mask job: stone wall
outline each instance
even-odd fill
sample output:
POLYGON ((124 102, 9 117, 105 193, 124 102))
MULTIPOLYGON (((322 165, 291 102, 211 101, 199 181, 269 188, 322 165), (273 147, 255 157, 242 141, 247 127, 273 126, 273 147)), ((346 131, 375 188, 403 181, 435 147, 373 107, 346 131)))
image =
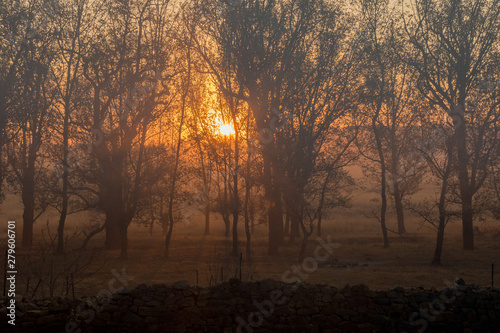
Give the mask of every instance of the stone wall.
MULTIPOLYGON (((347 286, 341 289, 324 285, 288 284, 267 279, 259 282, 242 283, 234 278, 228 282, 209 288, 198 287, 179 282, 171 286, 159 285, 147 286, 141 285, 132 290, 122 290, 109 298, 74 300, 60 299, 27 301, 18 299, 17 305, 17 319, 14 327, 1 320, 0 332, 211 332, 390 332, 500 332, 500 290, 462 285, 442 290, 406 289, 398 287, 388 291, 371 291, 365 285, 347 286)), ((6 298, 1 298, 1 315, 4 319, 9 312, 6 298)))

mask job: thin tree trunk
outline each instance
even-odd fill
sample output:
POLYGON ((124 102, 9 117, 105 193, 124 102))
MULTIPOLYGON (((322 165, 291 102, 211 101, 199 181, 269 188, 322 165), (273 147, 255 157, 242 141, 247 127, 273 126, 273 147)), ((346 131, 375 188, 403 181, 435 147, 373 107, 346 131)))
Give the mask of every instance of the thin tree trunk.
POLYGON ((222 216, 225 226, 225 237, 228 238, 229 238, 230 234, 230 229, 231 231, 230 225, 231 227, 229 216, 227 213, 228 212, 223 212, 222 216))
POLYGON ((268 216, 269 218, 269 235, 268 254, 273 255, 277 254, 279 247, 282 243, 283 239, 283 218, 281 202, 281 196, 279 191, 273 191, 271 196, 269 212, 268 216))
POLYGON ((298 218, 295 213, 291 212, 290 221, 290 231, 289 242, 290 244, 294 242, 296 239, 300 237, 300 222, 298 218))
POLYGON ((379 112, 377 110, 376 116, 373 117, 372 122, 372 127, 374 134, 381 167, 381 197, 380 220, 383 236, 384 248, 389 247, 389 242, 387 230, 386 225, 386 211, 387 207, 386 184, 386 168, 381 139, 379 131, 376 122, 377 121, 379 112))
POLYGON ((121 221, 123 210, 122 180, 121 177, 123 160, 119 157, 112 161, 113 165, 107 167, 105 172, 106 178, 105 187, 107 191, 106 197, 102 198, 105 203, 105 212, 106 216, 105 221, 105 229, 106 233, 105 244, 105 248, 109 250, 121 249, 121 221))
POLYGON ((90 234, 86 235, 86 237, 82 246, 81 249, 84 250, 86 249, 87 245, 91 238, 103 231, 105 228, 105 224, 102 224, 101 226, 97 228, 90 232, 90 234))
POLYGON ((301 243, 301 247, 299 255, 299 262, 303 262, 305 256, 307 245, 308 240, 313 230, 312 226, 310 226, 309 230, 307 230, 303 220, 304 216, 303 208, 304 208, 302 204, 300 204, 299 213, 300 218, 299 219, 300 224, 303 235, 303 237, 301 243))
POLYGON ((34 143, 33 142, 29 149, 28 162, 27 168, 24 176, 22 188, 22 199, 24 207, 23 216, 23 231, 22 246, 28 249, 32 247, 33 233, 33 229, 35 214, 35 160, 36 156, 34 143))
POLYGON ((284 235, 287 237, 291 236, 290 235, 290 220, 291 220, 289 212, 287 211, 285 214, 285 218, 284 235))
MULTIPOLYGON (((115 218, 116 212, 109 212, 109 210, 106 214, 105 223, 105 248, 108 250, 112 250, 119 249, 121 240, 120 235, 120 229, 118 223, 118 219, 116 216, 115 218)), ((115 208, 109 207, 110 210, 115 208)))
POLYGON ((205 207, 204 209, 205 223, 205 230, 204 234, 207 235, 211 234, 210 233, 210 212, 211 208, 210 206, 210 202, 208 202, 205 207))
POLYGON ((396 181, 394 181, 394 196, 396 212, 397 217, 398 229, 398 233, 401 235, 405 234, 406 232, 404 220, 404 214, 402 198, 401 193, 399 187, 399 183, 396 181))
POLYGON ((447 143, 447 151, 448 159, 446 167, 443 174, 442 184, 441 188, 440 199, 438 204, 439 216, 439 223, 436 242, 436 247, 434 253, 433 259, 431 265, 441 265, 441 256, 443 247, 444 239, 444 234, 446 222, 446 195, 448 184, 448 179, 452 170, 453 160, 453 143, 450 139, 447 143))
POLYGON ((441 265, 441 257, 444 239, 444 224, 445 226, 444 216, 440 217, 439 224, 436 242, 436 245, 432 262, 431 264, 437 266, 441 265))
POLYGON ((237 225, 238 227, 239 209, 238 177, 239 157, 239 140, 238 136, 239 134, 239 130, 237 126, 236 111, 237 104, 233 113, 233 123, 235 135, 235 144, 234 163, 235 169, 231 172, 233 172, 233 210, 233 222, 232 229, 233 243, 232 250, 233 256, 237 257, 239 253, 238 246, 238 232, 237 225))
MULTIPOLYGON (((149 231, 150 231, 150 236, 153 236, 153 232, 154 222, 153 214, 151 214, 152 218, 151 219, 149 231)), ((151 205, 151 211, 153 208, 152 203, 151 205)))
MULTIPOLYGON (((23 214, 23 229, 22 246, 27 249, 31 248, 32 244, 33 235, 34 213, 34 184, 25 184, 23 188, 23 203, 24 207, 23 214), (28 186, 25 191, 25 186, 28 186)), ((26 181, 26 183, 30 182, 32 183, 32 181, 26 181)))
POLYGON ((322 236, 322 215, 325 198, 328 184, 330 178, 334 168, 330 168, 323 184, 320 200, 318 207, 318 212, 317 216, 318 216, 317 236, 320 237, 322 236))
POLYGON ((62 204, 60 216, 57 229, 58 235, 58 240, 56 254, 63 254, 64 250, 64 230, 66 218, 68 210, 68 203, 69 199, 68 190, 68 186, 69 178, 68 180, 69 165, 68 156, 69 150, 68 144, 69 138, 69 115, 70 111, 69 106, 69 100, 65 107, 63 130, 63 154, 62 165, 63 169, 62 180, 62 204))
POLYGON ((182 97, 182 101, 181 116, 178 133, 177 141, 176 154, 175 161, 170 190, 169 197, 168 215, 169 227, 167 234, 165 238, 165 257, 169 257, 169 249, 173 228, 174 221, 173 216, 173 208, 176 185, 178 170, 180 155, 182 140, 182 132, 185 115, 186 103, 187 96, 190 88, 191 72, 191 47, 192 37, 191 35, 190 44, 188 47, 187 63, 188 67, 187 74, 187 80, 184 92, 182 97))
POLYGON ((228 166, 226 152, 224 154, 224 205, 222 211, 222 216, 225 226, 225 237, 228 238, 230 237, 230 232, 231 228, 230 217, 229 196, 228 191, 229 183, 228 166))
MULTIPOLYGON (((73 60, 76 53, 71 51, 67 63, 66 80, 64 98, 64 112, 63 135, 63 155, 62 164, 63 168, 62 183, 62 204, 60 216, 58 224, 58 241, 56 253, 63 254, 64 250, 64 230, 66 218, 68 213, 69 197, 68 191, 69 183, 69 163, 68 159, 69 151, 69 121, 71 109, 70 101, 75 87, 76 76, 80 63, 80 59, 77 59, 73 67, 73 60)), ((76 25, 75 32, 72 41, 71 50, 76 51, 76 46, 78 38, 80 34, 81 18, 82 18, 83 6, 78 6, 76 25)))
POLYGON ((249 208, 249 215, 251 226, 251 232, 252 236, 254 234, 255 226, 255 206, 252 199, 250 197, 249 208))
MULTIPOLYGON (((401 191, 399 186, 398 175, 399 177, 398 168, 398 148, 396 145, 395 133, 396 129, 391 128, 392 133, 391 138, 392 147, 391 148, 391 170, 393 177, 392 183, 393 187, 393 194, 395 207, 396 211, 398 230, 399 235, 402 235, 406 233, 405 225, 404 220, 404 214, 401 191)), ((393 120, 393 124, 396 122, 393 120)))
POLYGON ((474 245, 473 221, 472 202, 472 195, 470 186, 468 170, 469 159, 467 151, 466 138, 467 134, 465 120, 464 116, 459 114, 460 118, 455 128, 456 142, 457 146, 458 168, 458 176, 462 209, 463 242, 463 250, 474 250, 474 245))
POLYGON ((274 255, 278 253, 279 246, 283 243, 283 216, 280 180, 282 175, 278 170, 278 164, 274 138, 268 143, 266 145, 262 152, 264 167, 263 173, 264 175, 264 188, 267 207, 268 225, 269 230, 268 237, 268 255, 274 255))
MULTIPOLYGON (((251 154, 250 149, 247 154, 246 168, 245 187, 244 215, 245 230, 246 238, 246 257, 251 259, 251 240, 250 219, 249 206, 251 190, 251 154)), ((246 134, 246 140, 248 144, 249 138, 249 120, 251 118, 247 115, 246 134)), ((252 229, 253 227, 253 220, 252 222, 252 229)))
POLYGON ((127 259, 128 253, 128 239, 127 235, 128 229, 128 224, 130 224, 126 221, 122 221, 122 223, 120 226, 120 259, 124 259, 123 260, 127 259))

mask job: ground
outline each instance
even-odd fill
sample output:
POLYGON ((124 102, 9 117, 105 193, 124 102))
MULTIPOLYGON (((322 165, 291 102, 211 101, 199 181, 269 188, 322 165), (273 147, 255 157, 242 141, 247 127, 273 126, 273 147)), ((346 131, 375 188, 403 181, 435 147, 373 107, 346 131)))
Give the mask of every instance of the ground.
MULTIPOLYGON (((358 191, 353 194, 352 208, 338 208, 329 214, 323 229, 323 239, 331 238, 338 246, 325 262, 319 262, 316 270, 312 260, 307 261, 308 276, 302 274, 302 280, 308 283, 324 283, 340 287, 346 284, 366 284, 372 289, 385 289, 400 285, 404 287, 427 287, 444 288, 458 276, 467 282, 485 286, 491 286, 491 264, 495 262, 500 267, 500 238, 495 238, 495 234, 500 230, 500 223, 489 217, 476 222, 475 251, 463 251, 460 220, 447 226, 441 267, 430 266, 435 244, 436 232, 407 212, 406 222, 408 233, 404 238, 390 232, 390 247, 384 250, 379 223, 375 219, 366 217, 363 213, 377 207, 377 202, 371 201, 375 193, 358 191)), ((224 279, 240 275, 234 271, 240 265, 227 257, 231 247, 231 241, 223 236, 222 220, 214 214, 212 220, 212 235, 203 236, 203 219, 202 215, 192 216, 190 223, 180 223, 175 225, 169 259, 164 257, 164 241, 160 226, 155 226, 151 237, 148 227, 133 225, 129 228, 129 257, 127 261, 119 260, 119 251, 106 251, 102 250, 104 234, 99 235, 91 241, 87 255, 95 247, 98 252, 87 272, 99 269, 96 273, 75 282, 75 292, 77 296, 97 294, 100 290, 108 288, 110 281, 117 287, 112 271, 121 272, 124 267, 126 274, 133 277, 126 288, 131 288, 140 284, 169 283, 184 280, 192 284, 198 283, 202 285, 220 281, 220 267, 224 266, 224 279)), ((286 272, 301 264, 298 260, 299 244, 283 245, 278 256, 268 256, 266 252, 267 236, 267 225, 257 225, 253 237, 253 256, 252 263, 243 255, 242 277, 246 280, 270 278, 281 280, 286 272)), ((0 217, 5 222, 0 231, 5 232, 6 222, 13 219, 17 221, 19 243, 22 224, 22 208, 16 197, 9 196, 2 206, 0 217)), ((37 221, 35 247, 30 260, 36 260, 42 240, 41 230, 45 230, 45 239, 47 239, 46 220, 37 221)), ((22 277, 26 253, 22 251, 17 253, 20 273, 18 294, 24 291, 27 276, 22 277)), ((72 234, 77 224, 89 219, 84 213, 68 219, 67 233, 72 234)), ((308 245, 306 256, 313 258, 315 248, 319 245, 314 234, 308 245)), ((243 226, 239 225, 240 249, 244 252, 245 240, 243 226)), ((395 216, 391 212, 388 223, 390 229, 396 230, 395 216)), ((48 218, 50 230, 55 234, 57 219, 48 218)), ((495 278, 496 285, 500 285, 500 278, 495 278)), ((68 247, 78 247, 79 241, 68 247)), ((31 278, 31 288, 37 279, 31 278)), ((289 272, 285 277, 294 277, 289 272)))

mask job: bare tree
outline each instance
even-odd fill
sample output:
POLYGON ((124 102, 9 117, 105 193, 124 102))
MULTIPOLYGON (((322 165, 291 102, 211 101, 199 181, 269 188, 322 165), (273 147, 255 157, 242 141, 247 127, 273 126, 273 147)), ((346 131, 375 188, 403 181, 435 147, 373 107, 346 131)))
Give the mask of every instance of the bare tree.
MULTIPOLYGON (((186 35, 182 36, 180 41, 181 45, 186 53, 185 58, 185 62, 183 68, 184 70, 181 76, 181 91, 180 112, 176 146, 175 151, 174 168, 171 177, 171 181, 169 185, 169 198, 167 215, 168 221, 168 230, 165 239, 165 257, 169 257, 169 250, 170 242, 173 230, 174 218, 174 201, 176 197, 176 186, 178 179, 178 174, 180 155, 182 144, 182 134, 188 106, 188 94, 190 93, 193 62, 192 61, 192 53, 193 43, 192 36, 186 35)), ((188 22, 185 19, 184 22, 188 22)))
POLYGON ((406 53, 405 58, 418 74, 418 87, 421 94, 433 105, 438 106, 444 117, 449 116, 453 121, 458 163, 458 175, 462 211, 463 249, 474 250, 473 207, 473 199, 486 177, 488 163, 481 162, 488 157, 475 147, 469 135, 472 130, 469 123, 477 110, 470 104, 474 98, 472 92, 478 85, 481 78, 486 75, 489 66, 494 60, 494 53, 498 47, 500 31, 500 2, 496 0, 466 0, 428 1, 416 0, 411 2, 405 1, 402 6, 405 19, 405 31, 410 48, 406 53))
POLYGON ((387 158, 384 153, 382 125, 381 120, 384 110, 387 106, 387 97, 390 93, 391 84, 388 80, 397 78, 398 72, 391 76, 392 71, 390 58, 387 57, 390 50, 390 30, 391 26, 390 17, 388 12, 389 6, 388 1, 382 0, 378 1, 360 1, 360 8, 366 28, 365 33, 365 41, 364 47, 366 58, 366 65, 364 73, 364 81, 361 96, 362 100, 367 112, 366 117, 371 123, 371 130, 374 137, 376 156, 371 159, 380 165, 380 194, 381 200, 380 213, 377 217, 381 225, 383 237, 384 247, 389 247, 389 241, 386 223, 387 201, 387 158))
MULTIPOLYGON (((315 79, 327 77, 326 73, 330 73, 326 63, 315 63, 311 52, 306 56, 312 41, 316 43, 318 53, 323 60, 331 50, 326 46, 339 41, 341 37, 338 22, 339 8, 332 8, 324 2, 316 1, 298 1, 243 1, 220 16, 217 7, 203 1, 197 6, 200 31, 196 38, 197 48, 216 77, 222 92, 228 96, 232 96, 245 101, 252 111, 260 141, 258 145, 263 157, 263 181, 268 209, 269 237, 268 250, 269 254, 275 254, 283 240, 283 211, 282 202, 285 170, 283 163, 283 153, 281 149, 284 141, 280 142, 280 133, 272 129, 279 125, 280 114, 287 115, 294 113, 293 94, 299 92, 301 87, 315 79), (230 69, 235 73, 236 83, 231 88, 223 78, 224 66, 227 66, 226 59, 230 59, 230 69), (300 73, 310 65, 314 66, 308 74, 300 73), (296 82, 297 74, 304 80, 296 82)), ((319 96, 325 92, 329 83, 317 83, 312 90, 313 96, 319 96)), ((334 101, 327 100, 324 105, 334 101)))
POLYGON ((106 25, 100 28, 108 33, 94 36, 89 52, 83 57, 83 75, 91 87, 87 113, 83 116, 82 127, 92 134, 91 154, 89 162, 93 167, 87 169, 88 183, 94 183, 96 187, 85 186, 87 191, 96 195, 99 207, 105 212, 106 248, 120 248, 122 259, 127 257, 128 240, 127 233, 128 227, 134 218, 145 194, 144 183, 148 130, 163 113, 170 101, 165 72, 171 61, 170 56, 172 50, 164 48, 167 43, 165 34, 169 31, 171 10, 167 2, 154 7, 149 0, 123 4, 108 3, 96 15, 106 18, 106 25))
POLYGON ((443 247, 445 227, 450 220, 458 216, 457 212, 453 210, 453 201, 449 198, 453 191, 452 178, 457 169, 456 160, 454 153, 455 147, 455 139, 452 133, 447 133, 452 131, 450 127, 434 119, 428 114, 423 114, 421 120, 421 127, 423 140, 418 148, 416 146, 415 151, 424 158, 438 186, 439 190, 435 201, 426 200, 422 203, 418 204, 407 201, 406 205, 413 213, 421 218, 424 223, 428 223, 437 230, 436 245, 432 261, 432 265, 441 265, 441 259, 443 247), (437 206, 437 215, 434 211, 437 206))
POLYGON ((28 4, 23 9, 27 18, 28 31, 33 32, 32 37, 23 41, 19 51, 18 68, 11 82, 16 88, 10 96, 10 107, 12 107, 12 117, 8 125, 8 139, 9 143, 6 150, 9 163, 13 173, 11 183, 20 193, 24 207, 23 216, 23 232, 22 245, 27 248, 31 248, 33 237, 33 225, 36 219, 45 211, 52 199, 47 187, 50 182, 45 160, 45 156, 41 156, 42 142, 50 143, 50 125, 55 99, 55 95, 52 83, 53 77, 49 67, 54 59, 54 44, 53 35, 48 31, 50 26, 42 24, 44 11, 35 4, 28 4))
POLYGON ((88 25, 92 24, 87 14, 86 5, 86 1, 72 1, 64 7, 49 7, 53 14, 53 24, 59 28, 57 43, 56 58, 53 65, 53 71, 58 78, 56 85, 58 104, 61 108, 63 121, 62 126, 62 142, 59 166, 60 167, 62 184, 58 194, 61 198, 60 205, 55 205, 60 214, 58 225, 58 238, 57 253, 62 254, 64 247, 64 229, 66 220, 69 210, 70 188, 69 169, 70 145, 69 147, 71 117, 77 107, 81 105, 84 96, 82 90, 84 90, 81 74, 81 56, 84 52, 84 49, 82 33, 88 25))
POLYGON ((28 42, 35 34, 32 24, 33 18, 29 16, 30 10, 24 6, 18 6, 15 1, 3 1, 0 5, 0 40, 3 46, 0 51, 0 203, 4 196, 3 186, 7 169, 7 161, 6 154, 4 149, 8 139, 7 127, 14 108, 15 108, 15 101, 9 97, 14 89, 18 74, 22 54, 25 50, 28 42))
POLYGON ((207 86, 209 83, 205 75, 199 75, 199 83, 192 82, 193 89, 191 93, 190 104, 190 116, 187 120, 187 125, 190 135, 190 141, 196 154, 196 158, 198 161, 193 168, 193 173, 199 176, 195 184, 197 196, 193 199, 204 216, 205 222, 204 235, 210 235, 210 216, 212 208, 212 198, 211 193, 214 186, 212 178, 215 172, 215 153, 212 149, 214 145, 214 133, 216 132, 214 116, 210 111, 206 99, 208 92, 207 86), (197 183, 201 180, 201 184, 197 183))

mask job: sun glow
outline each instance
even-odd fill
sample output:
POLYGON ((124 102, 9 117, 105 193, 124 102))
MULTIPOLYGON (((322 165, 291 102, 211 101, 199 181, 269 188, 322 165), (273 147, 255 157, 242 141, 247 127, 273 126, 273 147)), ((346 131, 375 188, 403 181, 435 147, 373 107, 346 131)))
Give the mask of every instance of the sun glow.
POLYGON ((228 124, 224 124, 220 126, 219 127, 219 131, 221 135, 227 136, 235 134, 235 132, 232 126, 228 124))

